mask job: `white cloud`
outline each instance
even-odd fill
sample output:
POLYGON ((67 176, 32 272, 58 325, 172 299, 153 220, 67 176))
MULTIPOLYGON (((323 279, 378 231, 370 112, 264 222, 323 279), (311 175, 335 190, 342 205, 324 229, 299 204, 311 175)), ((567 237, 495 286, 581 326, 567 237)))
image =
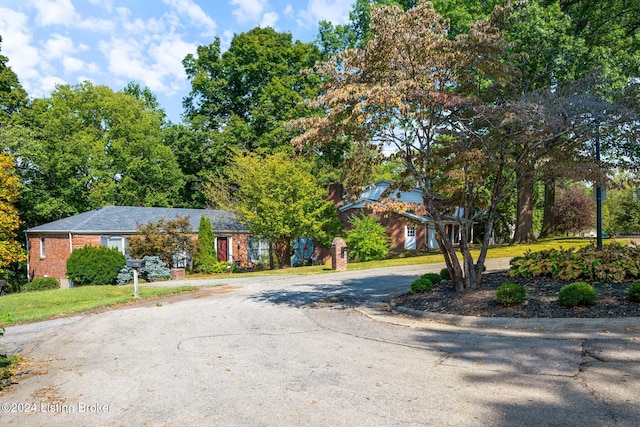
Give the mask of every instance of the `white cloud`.
POLYGON ((78 28, 88 30, 95 32, 108 32, 114 30, 115 24, 110 20, 91 17, 84 19, 75 9, 70 0, 31 0, 37 12, 35 19, 36 23, 40 26, 62 26, 72 28, 78 28))
POLYGON ((79 20, 79 16, 76 12, 75 9, 70 0, 32 0, 32 4, 37 9, 36 22, 40 25, 44 26, 51 25, 69 25, 73 24, 79 20))
POLYGON ((192 24, 206 28, 209 32, 213 33, 217 26, 214 20, 211 19, 200 7, 191 0, 163 0, 164 3, 172 7, 175 12, 183 16, 187 16, 192 24))
POLYGON ((232 12, 238 22, 241 23, 260 22, 266 4, 266 0, 230 0, 229 4, 237 6, 232 12))
POLYGON ((150 58, 154 60, 153 69, 163 76, 172 76, 177 79, 186 80, 186 75, 182 65, 182 61, 188 53, 196 52, 196 46, 184 41, 178 36, 163 40, 158 44, 150 47, 149 52, 150 58))
POLYGON ((340 0, 309 0, 309 2, 306 10, 300 13, 301 18, 301 24, 308 26, 315 26, 319 20, 327 20, 335 24, 344 24, 348 22, 349 18, 349 13, 351 9, 351 2, 347 2, 340 0))
POLYGON ((22 13, 13 11, 5 8, 0 8, 0 28, 2 28, 2 43, 0 46, 2 54, 9 58, 8 65, 17 74, 20 81, 28 92, 33 87, 28 84, 30 79, 39 78, 39 74, 36 68, 41 60, 37 47, 31 46, 32 38, 32 32, 26 15, 22 13))
POLYGON ((59 34, 54 33, 43 45, 43 50, 42 54, 44 58, 49 59, 57 59, 74 52, 75 50, 73 45, 73 41, 68 37, 63 36, 59 34))
POLYGON ((284 15, 289 19, 291 19, 293 16, 293 7, 289 4, 288 3, 284 10, 284 15))
POLYGON ((56 85, 67 84, 64 80, 58 77, 52 76, 48 76, 41 79, 39 87, 40 91, 34 96, 43 96, 48 94, 55 89, 56 85))
POLYGON ((89 0, 90 3, 104 8, 110 14, 113 10, 113 0, 89 0))
POLYGON ((111 32, 115 29, 116 25, 114 21, 106 19, 101 19, 90 17, 92 18, 83 19, 79 20, 74 26, 81 29, 89 30, 89 31, 106 33, 111 32))
POLYGON ((85 62, 77 58, 71 57, 66 57, 62 59, 63 70, 65 74, 69 74, 76 73, 85 69, 85 62))
POLYGON ((109 41, 99 41, 99 48, 108 62, 108 69, 113 77, 129 79, 130 80, 144 80, 146 85, 153 90, 157 90, 162 88, 161 82, 149 68, 145 63, 144 59, 141 54, 143 46, 139 45, 135 40, 129 39, 114 38, 109 41))
POLYGON ((260 23, 260 27, 270 27, 275 28, 276 26, 276 22, 278 21, 279 17, 278 13, 273 12, 269 12, 264 14, 260 23))

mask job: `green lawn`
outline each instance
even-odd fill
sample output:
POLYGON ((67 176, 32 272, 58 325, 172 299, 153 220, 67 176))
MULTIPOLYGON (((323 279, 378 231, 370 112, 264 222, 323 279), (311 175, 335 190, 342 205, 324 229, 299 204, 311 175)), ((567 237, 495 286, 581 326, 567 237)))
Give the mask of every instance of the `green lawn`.
MULTIPOLYGON (((32 322, 86 311, 100 307, 106 307, 125 303, 135 300, 133 296, 133 286, 87 286, 75 288, 28 292, 7 295, 0 297, 0 325, 4 322, 7 326, 6 315, 10 315, 10 323, 32 322)), ((139 297, 143 299, 196 290, 196 287, 184 286, 171 288, 139 287, 139 297)))
MULTIPOLYGON (((558 238, 554 239, 542 239, 536 243, 525 245, 497 245, 489 249, 487 258, 510 258, 524 254, 527 250, 536 251, 554 248, 584 247, 595 242, 594 238, 558 238)), ((440 252, 435 253, 398 256, 382 260, 363 262, 350 262, 347 269, 351 271, 376 268, 445 262, 440 252)), ((330 264, 274 270, 268 270, 257 272, 225 274, 207 275, 197 274, 187 276, 187 279, 219 278, 230 277, 246 277, 272 275, 301 275, 331 273, 330 264)), ((479 250, 472 250, 473 257, 478 257, 479 250)), ((605 244, 615 240, 609 239, 605 244)))

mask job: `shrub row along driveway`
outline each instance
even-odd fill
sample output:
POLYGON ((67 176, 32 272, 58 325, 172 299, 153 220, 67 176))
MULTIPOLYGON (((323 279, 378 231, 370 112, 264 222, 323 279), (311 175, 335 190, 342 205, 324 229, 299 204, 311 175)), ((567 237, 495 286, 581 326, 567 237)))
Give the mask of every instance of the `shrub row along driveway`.
POLYGON ((617 333, 545 334, 533 329, 519 332, 466 328, 388 314, 373 307, 363 307, 364 301, 408 289, 409 283, 421 273, 440 270, 438 264, 311 276, 238 279, 220 287, 206 288, 187 299, 159 305, 152 303, 42 323, 10 327, 2 341, 10 351, 20 350, 32 359, 43 374, 23 379, 2 397, 1 425, 171 425, 554 425, 636 425, 640 415, 637 397, 640 393, 640 348, 635 331, 617 333))

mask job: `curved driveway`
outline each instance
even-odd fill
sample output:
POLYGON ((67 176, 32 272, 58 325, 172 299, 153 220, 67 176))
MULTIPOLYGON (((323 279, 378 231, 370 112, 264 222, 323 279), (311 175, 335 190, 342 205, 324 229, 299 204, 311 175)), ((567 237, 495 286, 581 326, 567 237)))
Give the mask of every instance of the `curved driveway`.
MULTIPOLYGON (((557 331, 549 333, 534 325, 519 331, 508 321, 485 328, 454 326, 428 319, 415 319, 387 312, 380 301, 389 295, 406 291, 411 280, 428 271, 439 271, 440 264, 316 275, 206 281, 193 297, 171 302, 141 304, 132 307, 8 328, 0 342, 8 352, 20 352, 32 358, 39 375, 23 378, 0 398, 0 424, 22 426, 132 426, 241 425, 262 426, 377 425, 528 426, 548 425, 633 426, 640 420, 640 343, 634 319, 609 330, 585 331, 581 320, 578 333, 557 331)), ((504 261, 489 259, 490 267, 504 268, 504 261)))

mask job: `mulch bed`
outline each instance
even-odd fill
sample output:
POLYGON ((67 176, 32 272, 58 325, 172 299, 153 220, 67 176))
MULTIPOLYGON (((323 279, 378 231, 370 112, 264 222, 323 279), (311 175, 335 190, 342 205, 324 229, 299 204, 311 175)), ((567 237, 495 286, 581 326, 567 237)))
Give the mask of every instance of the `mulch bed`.
POLYGON ((509 278, 506 272, 484 273, 481 289, 458 293, 454 291, 451 283, 446 281, 435 285, 431 291, 418 294, 404 294, 394 299, 393 303, 398 306, 420 311, 484 317, 539 318, 603 318, 640 317, 640 303, 633 303, 626 300, 630 282, 616 283, 592 283, 597 292, 598 298, 593 306, 572 308, 561 306, 557 300, 559 289, 572 282, 561 281, 543 277, 529 278, 509 278), (525 286, 527 296, 524 303, 511 307, 504 307, 495 302, 496 288, 507 281, 525 286))

